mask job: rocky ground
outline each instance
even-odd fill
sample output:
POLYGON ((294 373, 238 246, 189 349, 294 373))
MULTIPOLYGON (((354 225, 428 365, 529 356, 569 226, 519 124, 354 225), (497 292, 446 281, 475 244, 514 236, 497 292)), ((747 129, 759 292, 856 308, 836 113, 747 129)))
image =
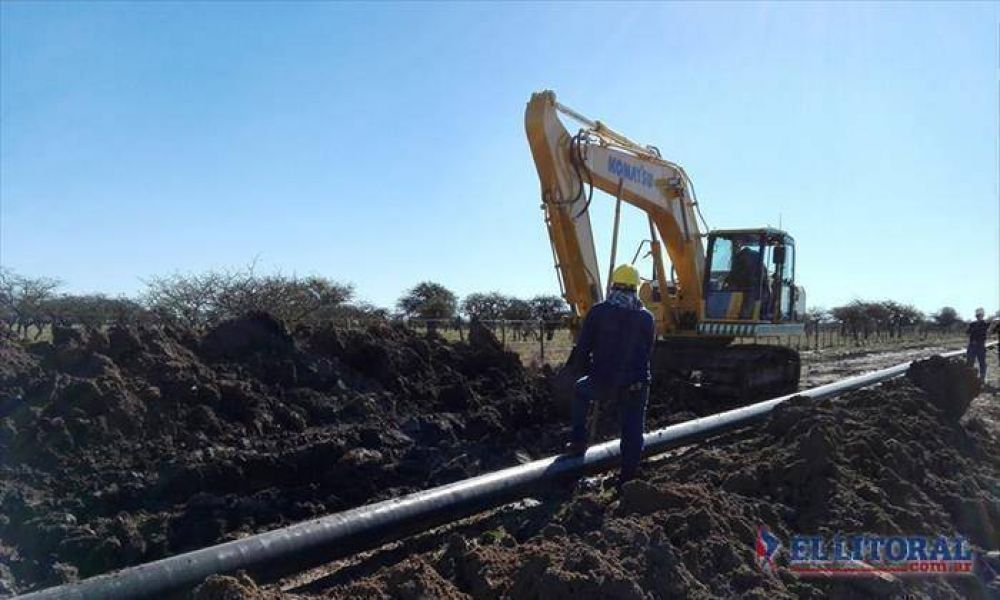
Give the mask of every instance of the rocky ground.
MULTIPOLYGON (((223 325, 203 336, 176 329, 113 329, 106 333, 56 330, 52 344, 0 344, 0 596, 107 571, 552 454, 565 438, 565 423, 549 396, 548 373, 528 372, 483 331, 461 345, 387 326, 354 332, 310 328, 291 333, 264 315, 223 325)), ((984 549, 1000 547, 1000 410, 994 386, 973 400, 966 370, 929 362, 913 377, 820 403, 790 402, 762 425, 648 464, 643 477, 615 496, 592 481, 498 510, 273 584, 259 585, 247 576, 210 578, 193 595, 199 598, 678 597, 987 597, 993 584, 973 578, 918 580, 865 579, 818 582, 798 579, 785 569, 766 574, 754 563, 753 542, 759 524, 781 535, 842 530, 887 533, 962 532, 984 549)), ((651 427, 692 415, 674 413, 669 396, 655 393, 650 412, 651 427)), ((805 383, 829 373, 820 359, 806 356, 805 383)), ((864 368, 880 366, 878 357, 868 357, 864 368)))

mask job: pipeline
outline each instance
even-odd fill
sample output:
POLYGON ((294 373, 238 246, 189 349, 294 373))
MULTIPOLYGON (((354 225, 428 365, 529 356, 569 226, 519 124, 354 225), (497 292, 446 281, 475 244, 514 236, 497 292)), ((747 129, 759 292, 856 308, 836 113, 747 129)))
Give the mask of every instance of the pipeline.
MULTIPOLYGON (((214 574, 243 570, 270 578, 303 570, 481 512, 525 496, 551 482, 584 476, 613 468, 619 460, 619 440, 613 440, 590 447, 583 456, 558 455, 389 500, 360 507, 259 534, 16 597, 25 600, 125 600, 160 597, 190 588, 214 574)), ((741 428, 764 418, 777 406, 796 395, 821 400, 885 381, 906 373, 911 361, 892 367, 663 428, 644 435, 644 456, 654 455, 741 428)), ((964 350, 941 354, 945 357, 960 356, 964 350)))

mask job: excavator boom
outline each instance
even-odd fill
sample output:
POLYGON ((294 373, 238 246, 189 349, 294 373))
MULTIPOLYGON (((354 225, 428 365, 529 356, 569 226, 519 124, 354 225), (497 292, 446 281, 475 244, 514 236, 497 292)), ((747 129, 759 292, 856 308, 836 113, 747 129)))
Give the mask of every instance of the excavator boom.
POLYGON ((677 276, 676 297, 667 310, 655 311, 661 330, 675 330, 682 314, 697 315, 702 300, 700 283, 703 275, 705 253, 687 176, 679 166, 661 158, 655 148, 641 146, 597 121, 592 121, 556 102, 554 92, 547 91, 534 94, 528 104, 525 117, 526 131, 540 180, 544 211, 565 297, 578 316, 584 315, 591 306, 604 297, 589 214, 592 195, 587 189, 596 188, 644 211, 649 217, 654 259, 654 277, 661 291, 667 289, 666 273, 659 256, 659 243, 663 241, 677 276), (558 117, 560 111, 587 126, 574 136, 569 133, 558 117))

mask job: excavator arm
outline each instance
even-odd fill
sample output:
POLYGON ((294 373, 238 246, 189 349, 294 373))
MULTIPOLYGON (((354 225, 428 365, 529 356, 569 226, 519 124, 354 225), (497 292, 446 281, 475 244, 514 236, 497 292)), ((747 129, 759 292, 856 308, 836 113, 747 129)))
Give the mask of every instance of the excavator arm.
POLYGON ((705 255, 689 180, 681 167, 661 158, 655 148, 641 146, 597 121, 592 121, 557 102, 553 91, 534 93, 524 113, 526 132, 541 184, 542 204, 564 296, 578 318, 582 318, 592 305, 602 300, 604 288, 600 276, 589 212, 594 187, 646 212, 650 225, 650 242, 654 263, 651 280, 656 280, 659 298, 653 301, 660 332, 668 332, 698 320, 702 297, 701 287, 705 255), (661 239, 676 274, 676 285, 670 295, 661 253, 661 239), (584 125, 577 135, 571 135, 560 120, 559 112, 584 125))

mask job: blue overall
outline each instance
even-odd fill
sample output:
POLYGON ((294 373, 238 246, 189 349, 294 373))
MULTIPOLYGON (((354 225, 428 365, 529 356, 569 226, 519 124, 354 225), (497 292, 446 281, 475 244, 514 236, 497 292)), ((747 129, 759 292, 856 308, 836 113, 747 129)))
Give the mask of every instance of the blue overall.
POLYGON ((978 363, 980 379, 985 380, 987 370, 986 359, 986 348, 984 344, 976 344, 970 343, 967 348, 966 357, 967 364, 971 366, 974 361, 978 363))
POLYGON ((587 443, 587 413, 592 402, 596 400, 602 405, 617 407, 621 425, 621 439, 620 446, 622 458, 621 479, 626 480, 635 476, 641 456, 646 405, 648 400, 650 375, 649 362, 655 338, 655 329, 652 315, 644 309, 634 295, 615 290, 608 301, 597 304, 589 312, 584 322, 577 344, 577 351, 585 358, 590 358, 588 375, 577 381, 572 408, 572 442, 587 443))
POLYGON ((971 366, 974 360, 978 363, 980 379, 985 379, 987 369, 986 362, 986 340, 990 326, 989 322, 977 319, 968 325, 967 332, 969 339, 966 356, 967 363, 971 366))

